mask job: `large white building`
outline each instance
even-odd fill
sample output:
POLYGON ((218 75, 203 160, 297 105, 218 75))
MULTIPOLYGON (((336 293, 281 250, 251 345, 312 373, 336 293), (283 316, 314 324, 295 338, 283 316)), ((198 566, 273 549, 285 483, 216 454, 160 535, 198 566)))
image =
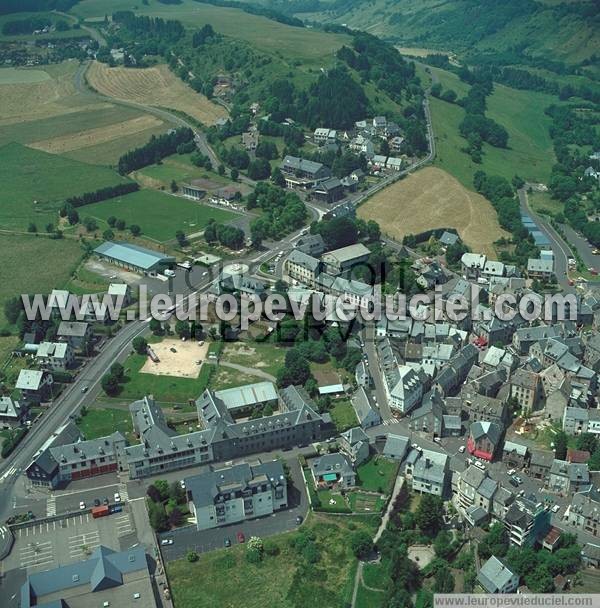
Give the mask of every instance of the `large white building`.
POLYGON ((243 463, 219 469, 211 467, 208 472, 184 479, 190 511, 196 522, 197 530, 210 529, 253 518, 270 515, 279 510, 287 508, 287 485, 283 467, 280 461, 275 460, 270 462, 253 464, 243 463))

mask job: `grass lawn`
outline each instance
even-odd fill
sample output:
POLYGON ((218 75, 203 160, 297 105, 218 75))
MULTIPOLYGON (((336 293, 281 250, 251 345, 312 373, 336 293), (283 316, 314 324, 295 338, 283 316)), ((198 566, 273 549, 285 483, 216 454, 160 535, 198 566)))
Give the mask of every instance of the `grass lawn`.
POLYGON ((559 201, 552 198, 548 192, 532 192, 528 194, 528 200, 531 208, 535 211, 542 214, 555 214, 564 212, 564 205, 559 201))
POLYGON ((374 591, 367 589, 361 584, 359 586, 356 601, 355 608, 384 608, 385 592, 374 591))
POLYGON ((196 399, 205 389, 208 385, 211 375, 214 371, 214 366, 207 364, 201 366, 199 375, 196 379, 171 376, 162 376, 146 373, 141 373, 140 370, 146 361, 146 356, 135 353, 130 355, 124 364, 126 379, 119 394, 119 398, 139 399, 143 396, 152 394, 158 402, 178 403, 187 406, 189 399, 196 399))
POLYGON ((18 296, 23 293, 33 294, 38 293, 47 294, 54 288, 61 288, 65 284, 83 256, 83 252, 79 243, 71 239, 53 240, 41 236, 37 237, 33 236, 1 235, 0 240, 0 257, 4 270, 0 284, 0 327, 4 327, 6 320, 4 313, 4 302, 11 297, 18 296))
POLYGON ((82 217, 94 217, 102 223, 101 230, 107 227, 106 221, 111 215, 125 220, 128 226, 132 224, 137 224, 141 227, 143 235, 161 242, 173 240, 178 229, 188 234, 201 231, 211 218, 219 222, 226 222, 238 216, 228 211, 206 206, 189 200, 152 190, 142 190, 130 194, 86 206, 81 211, 82 217))
POLYGON ((280 608, 296 608, 315 605, 321 608, 337 608, 349 604, 351 600, 354 575, 357 562, 351 551, 349 539, 353 529, 358 530, 363 529, 372 535, 378 525, 379 517, 333 517, 322 514, 313 514, 305 524, 297 531, 270 537, 267 541, 278 549, 278 555, 266 555, 260 564, 249 563, 245 558, 246 547, 241 545, 202 554, 198 562, 191 563, 184 559, 167 562, 167 572, 175 605, 179 608, 202 608, 243 606, 247 608, 275 607, 280 608), (291 545, 291 541, 299 535, 309 531, 314 533, 319 556, 318 562, 312 566, 305 563, 304 559, 291 545))
POLYGON ((195 166, 189 160, 189 154, 175 155, 163 159, 162 163, 148 166, 138 171, 140 175, 159 181, 167 188, 170 184, 174 179, 178 184, 192 180, 202 178, 221 183, 224 185, 229 182, 226 178, 195 166))
POLYGON ((334 405, 330 412, 332 418, 338 432, 342 432, 358 425, 358 421, 350 400, 345 398, 337 399, 333 401, 334 405))
POLYGON ((321 504, 318 510, 323 512, 344 513, 350 513, 351 509, 342 495, 338 493, 334 493, 329 490, 323 489, 325 490, 318 490, 317 494, 321 504), (329 501, 335 501, 332 503, 329 501))
POLYGON ((18 336, 7 336, 3 337, 0 337, 0 368, 4 362, 14 348, 16 348, 20 341, 18 336))
POLYGON ((264 378, 255 375, 242 373, 237 370, 221 366, 214 366, 215 372, 210 380, 210 388, 213 390, 223 390, 240 386, 264 381, 264 378))
POLYGON ((90 270, 83 263, 76 271, 74 276, 69 280, 65 287, 70 293, 79 294, 100 293, 106 291, 110 282, 107 278, 90 270))
POLYGON ((93 407, 87 409, 86 414, 76 424, 84 435, 86 439, 93 439, 105 436, 118 431, 127 436, 132 433, 133 429, 130 413, 128 409, 106 408, 99 408, 93 407))
POLYGON ((254 342, 239 342, 232 345, 226 345, 221 354, 220 360, 256 369, 275 376, 284 363, 286 350, 270 343, 254 342))
POLYGON ((110 168, 90 165, 59 156, 28 148, 16 143, 12 143, 0 149, 0 181, 3 185, 2 197, 3 203, 0 207, 0 226, 16 229, 26 230, 30 222, 34 222, 39 230, 43 231, 48 222, 56 223, 58 219, 57 211, 66 197, 96 190, 103 187, 116 185, 128 181, 110 168))
POLYGON ((373 456, 372 458, 358 467, 357 472, 357 477, 358 485, 365 490, 376 492, 390 493, 393 487, 398 470, 398 463, 380 456, 373 456))

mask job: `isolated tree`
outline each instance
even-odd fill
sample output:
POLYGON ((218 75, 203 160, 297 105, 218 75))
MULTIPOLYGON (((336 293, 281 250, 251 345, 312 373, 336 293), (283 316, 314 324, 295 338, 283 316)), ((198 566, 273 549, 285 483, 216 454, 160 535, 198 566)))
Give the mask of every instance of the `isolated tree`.
POLYGON ((191 550, 186 554, 186 558, 189 562, 193 563, 198 561, 199 559, 199 554, 195 551, 191 550))
POLYGON ((115 227, 120 231, 125 230, 126 226, 126 224, 125 220, 121 219, 117 219, 115 223, 115 227))
POLYGON ((36 233, 37 231, 37 227, 35 223, 31 222, 30 222, 28 226, 28 232, 32 233, 36 233))
POLYGON ((130 231, 133 236, 139 236, 141 233, 142 232, 140 226, 135 224, 132 224, 130 227, 130 231))
POLYGON ((178 190, 179 189, 177 184, 175 180, 172 180, 170 185, 170 189, 172 193, 176 193, 178 190))
POLYGON ((124 368, 120 363, 116 362, 111 365, 110 370, 110 374, 116 378, 117 382, 121 382, 124 378, 124 368))
POLYGON ((351 549, 353 553, 357 558, 362 559, 368 556, 373 549, 373 543, 370 535, 364 530, 360 530, 352 533, 350 540, 351 549))
POLYGON ((239 177, 239 171, 236 167, 232 168, 230 172, 230 176, 233 181, 237 181, 239 177))
POLYGON ((163 332, 162 324, 161 323, 158 319, 152 318, 149 324, 150 329, 154 335, 161 335, 163 332))
POLYGON ((169 484, 166 480, 161 480, 154 481, 154 485, 159 492, 162 501, 166 501, 169 497, 170 493, 169 484))
POLYGON ((103 376, 101 382, 102 388, 107 395, 112 396, 116 395, 119 390, 119 382, 113 374, 109 373, 103 376))
POLYGON ((114 237, 114 232, 110 229, 108 229, 103 232, 103 236, 104 240, 112 240, 114 237))
POLYGON ((141 336, 138 336, 134 339, 132 344, 134 349, 138 354, 145 355, 148 346, 147 342, 145 338, 141 336))
POLYGON ((568 437, 564 431, 558 431, 554 438, 554 444, 555 458, 559 460, 564 460, 566 459, 568 444, 568 437))
POLYGON ((150 484, 147 489, 146 493, 149 498, 154 502, 161 502, 161 496, 159 490, 152 484, 150 484))
POLYGON ((177 335, 181 338, 190 338, 190 329, 189 322, 180 320, 177 320, 175 327, 175 331, 177 335))
POLYGON ((415 520, 418 527, 426 534, 433 537, 441 527, 443 519, 443 504, 441 498, 430 494, 424 494, 421 498, 419 505, 415 514, 415 520))
POLYGON ((70 225, 74 225, 78 223, 79 219, 79 217, 78 213, 75 209, 71 209, 68 213, 67 218, 70 225))
POLYGON ((181 511, 178 507, 174 507, 168 517, 168 521, 171 526, 175 527, 180 526, 183 521, 183 515, 181 511))
POLYGON ((107 223, 111 228, 114 227, 117 222, 117 218, 114 216, 109 216, 107 219, 107 223))
POLYGON ((51 233, 55 231, 54 230, 55 228, 53 223, 48 223, 45 228, 45 229, 47 233, 51 233))
POLYGON ((157 532, 165 531, 168 527, 168 522, 165 510, 163 504, 150 502, 148 505, 149 517, 150 523, 153 529, 157 532))

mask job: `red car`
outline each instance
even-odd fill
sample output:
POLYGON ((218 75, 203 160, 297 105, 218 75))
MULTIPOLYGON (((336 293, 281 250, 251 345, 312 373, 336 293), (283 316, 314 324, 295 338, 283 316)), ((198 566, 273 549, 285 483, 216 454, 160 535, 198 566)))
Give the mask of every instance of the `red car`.
POLYGON ((243 533, 244 532, 239 531, 236 536, 239 543, 244 543, 245 541, 245 537, 243 533))

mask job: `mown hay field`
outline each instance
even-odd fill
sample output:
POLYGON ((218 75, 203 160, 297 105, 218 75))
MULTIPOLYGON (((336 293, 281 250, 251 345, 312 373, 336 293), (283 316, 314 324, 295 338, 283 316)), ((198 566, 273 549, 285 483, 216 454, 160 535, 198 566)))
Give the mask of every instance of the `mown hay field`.
POLYGON ((164 65, 144 69, 115 67, 111 68, 105 64, 93 62, 87 72, 87 78, 90 85, 99 92, 107 96, 122 100, 182 111, 205 124, 212 125, 219 119, 227 115, 226 110, 189 87, 178 78, 164 65))
POLYGON ((490 202, 480 195, 468 190, 449 174, 439 168, 427 167, 379 192, 359 208, 358 216, 366 220, 375 220, 380 224, 384 232, 399 240, 409 234, 416 234, 433 228, 455 228, 465 243, 474 251, 481 251, 492 256, 496 255, 493 242, 508 234, 500 228, 495 211, 490 202))

